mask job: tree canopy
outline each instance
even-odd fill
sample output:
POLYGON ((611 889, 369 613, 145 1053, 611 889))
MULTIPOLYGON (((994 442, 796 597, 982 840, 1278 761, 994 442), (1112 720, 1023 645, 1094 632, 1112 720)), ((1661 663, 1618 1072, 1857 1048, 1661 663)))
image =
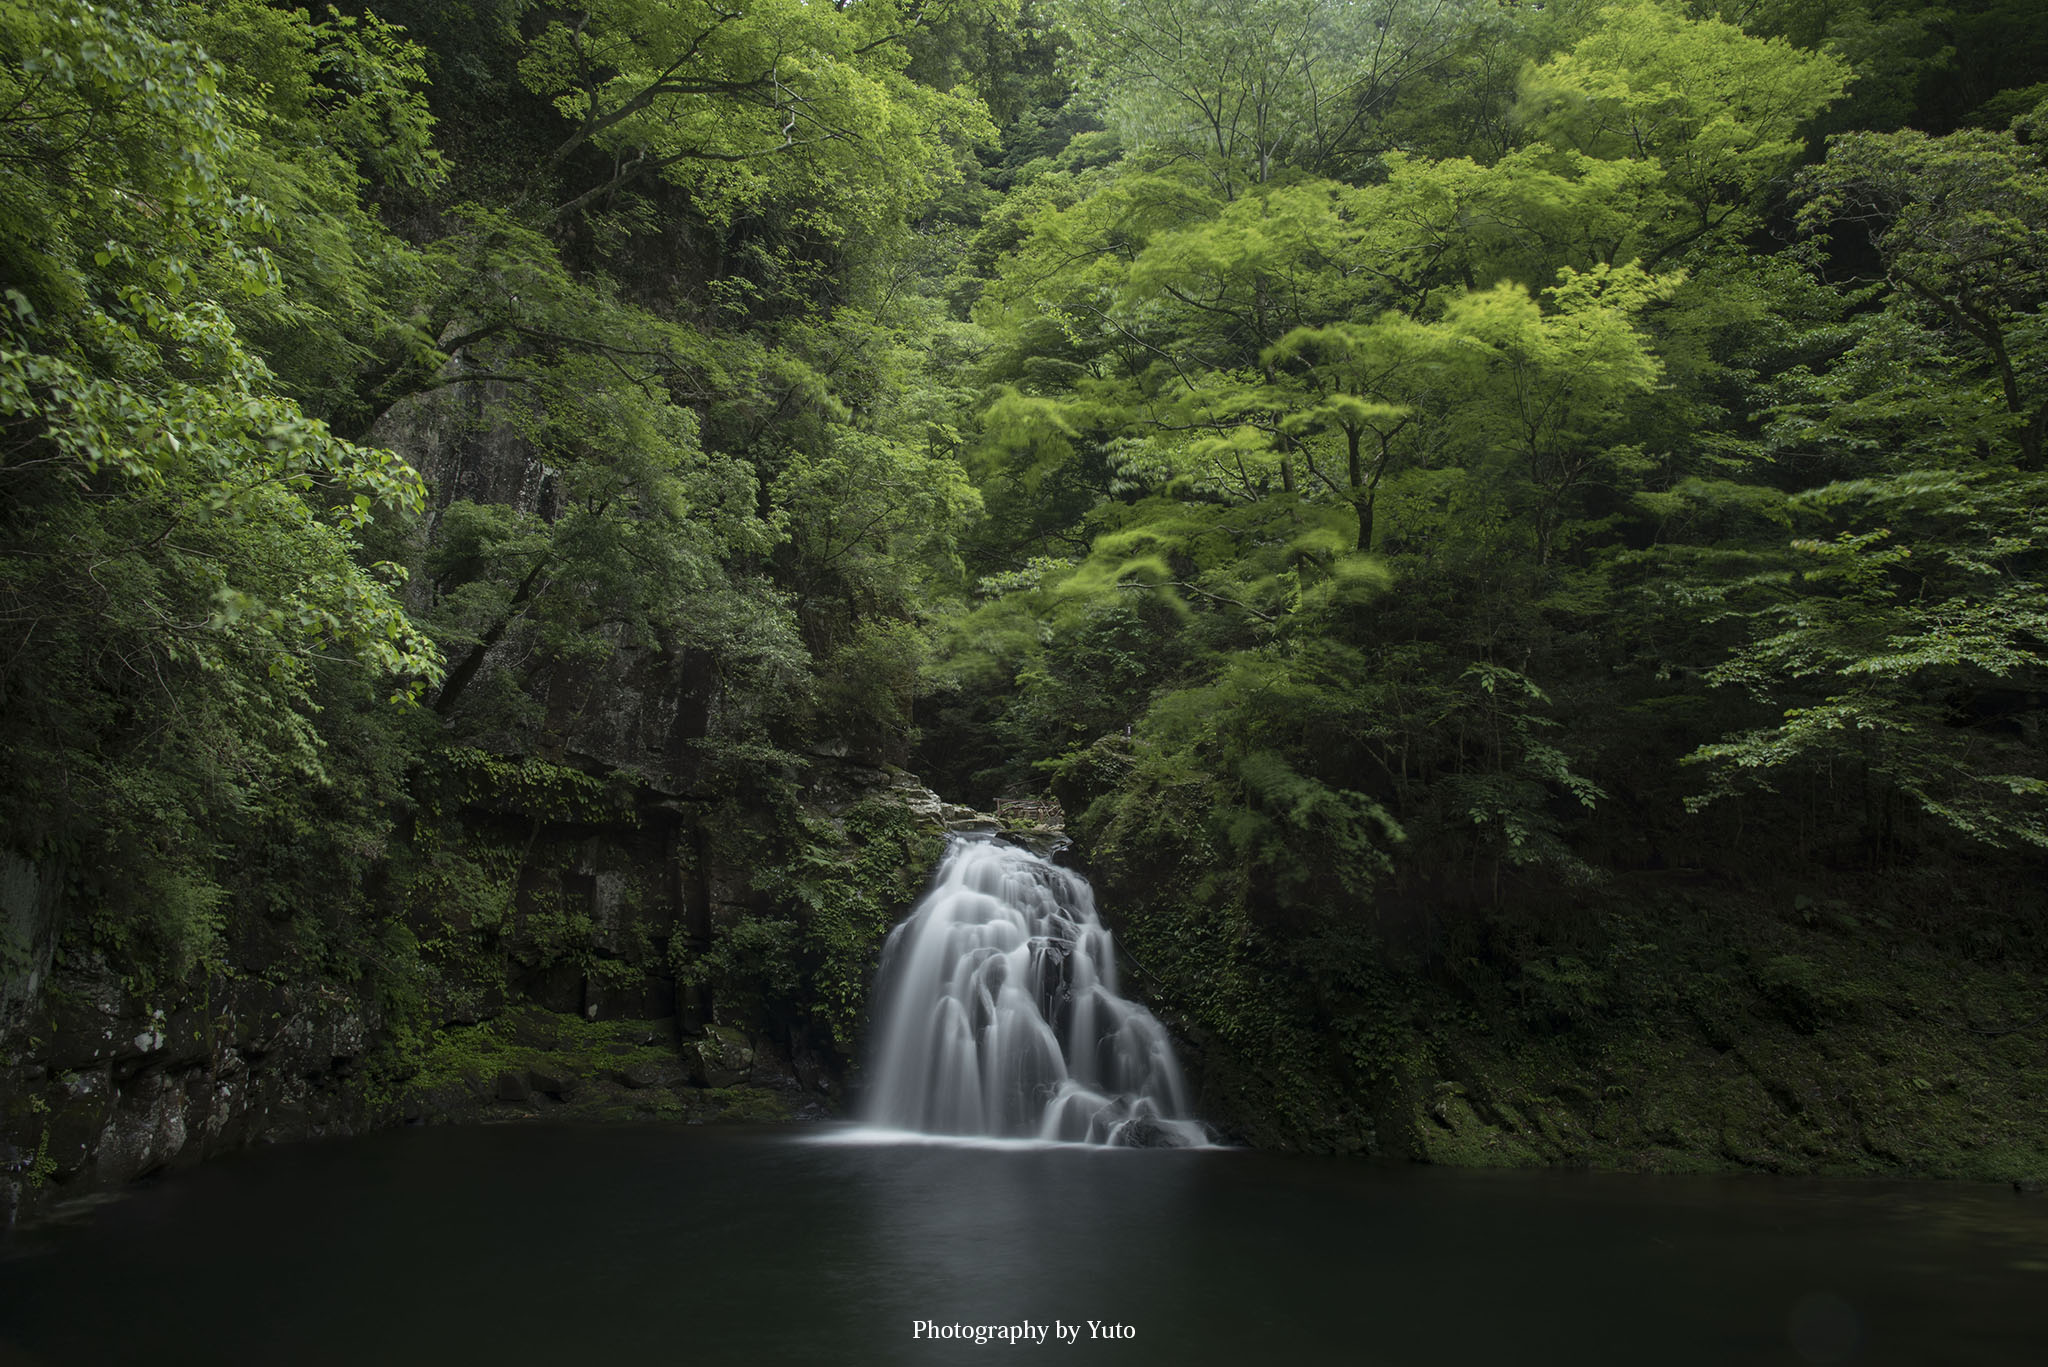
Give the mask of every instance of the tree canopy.
POLYGON ((691 952, 832 998, 810 1024, 840 1038, 876 931, 753 814, 814 835, 794 797, 823 755, 911 767, 960 800, 1056 793, 1104 875, 1135 891, 1185 1020, 1242 1043, 1253 998, 1291 1002, 1266 1042, 1355 1035, 1378 956, 1405 933, 1443 964, 1453 921, 1573 901, 1624 872, 2017 859, 2048 846, 2043 564, 2048 562, 2048 54, 2015 4, 1204 0, 620 0, 294 5, 256 0, 0 0, 0 820, 13 853, 70 870, 81 944, 167 982, 271 935, 311 961, 401 963, 408 992, 500 924, 539 830, 660 819, 747 850, 813 920, 757 920, 691 952), (421 920, 444 897, 463 924, 421 920))

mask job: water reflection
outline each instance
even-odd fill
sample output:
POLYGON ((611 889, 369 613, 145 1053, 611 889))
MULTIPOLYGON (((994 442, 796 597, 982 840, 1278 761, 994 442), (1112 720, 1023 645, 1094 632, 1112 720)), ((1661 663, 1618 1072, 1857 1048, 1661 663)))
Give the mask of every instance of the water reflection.
POLYGON ((262 1153, 180 1174, 64 1226, 15 1236, 0 1257, 0 1363, 351 1364, 592 1362, 942 1364, 990 1361, 1158 1363, 1559 1364, 2035 1364, 2048 1352, 2048 1203, 1981 1186, 1446 1172, 1252 1154, 814 1141, 781 1133, 517 1128, 404 1132, 262 1153), (916 1323, 1083 1325, 1080 1344, 984 1345, 913 1337, 916 1323), (1132 1339, 1090 1340, 1086 1320, 1130 1326, 1132 1339))
POLYGON ((1087 1321, 1128 1325, 1157 1339, 1173 1335, 1186 1291, 1201 1284, 1205 1271, 1195 1262, 1200 1246, 1190 1226, 1200 1206, 1189 1198, 1200 1172, 1190 1155, 1081 1147, 1046 1148, 923 1144, 833 1146, 857 1175, 848 1185, 860 1212, 862 1239, 855 1255, 864 1269, 851 1304, 874 1307, 878 1341, 894 1348, 888 1360, 914 1363, 963 1359, 983 1346, 914 1338, 913 1325, 1027 1325, 1045 1328, 1047 1347, 1059 1338, 1055 1324, 1079 1329, 1080 1343, 1068 1342, 1062 1353, 1129 1352, 1132 1342, 1095 1339, 1087 1321))

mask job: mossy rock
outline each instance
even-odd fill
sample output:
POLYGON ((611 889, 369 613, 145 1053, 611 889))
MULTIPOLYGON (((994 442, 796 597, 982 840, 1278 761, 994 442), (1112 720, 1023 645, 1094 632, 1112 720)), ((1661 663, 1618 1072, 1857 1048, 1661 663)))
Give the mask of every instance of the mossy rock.
POLYGON ((757 1088, 732 1087, 708 1089, 703 1097, 716 1108, 715 1119, 727 1123, 750 1124, 785 1124, 795 1119, 787 1097, 779 1093, 757 1088))
POLYGON ((1468 1099, 1461 1083, 1440 1083, 1422 1105, 1413 1131, 1421 1150, 1416 1156, 1421 1161, 1443 1165, 1477 1167, 1508 1167, 1540 1165, 1545 1159, 1519 1135, 1483 1121, 1468 1099))
POLYGON ((697 1085, 713 1089, 732 1088, 748 1080, 754 1067, 755 1053, 745 1033, 732 1026, 712 1025, 707 1028, 704 1037, 689 1044, 686 1056, 690 1063, 692 1079, 697 1085))

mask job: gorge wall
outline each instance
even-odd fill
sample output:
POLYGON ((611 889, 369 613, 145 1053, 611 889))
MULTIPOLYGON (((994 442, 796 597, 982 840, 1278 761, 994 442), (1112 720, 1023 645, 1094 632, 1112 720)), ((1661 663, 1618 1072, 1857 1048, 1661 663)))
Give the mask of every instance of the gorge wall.
MULTIPOLYGON (((120 922, 94 911, 70 868, 6 855, 0 880, 0 1219, 252 1144, 351 1133, 381 1125, 561 1112, 594 1118, 763 1119, 825 1113, 839 1104, 867 981, 882 935, 927 879, 948 821, 965 817, 882 756, 843 741, 786 736, 742 779, 704 760, 735 703, 710 650, 618 635, 577 665, 534 647, 539 625, 504 600, 472 641, 451 646, 449 679, 418 715, 440 731, 390 792, 361 876, 332 910, 231 900, 211 910, 215 934, 205 958, 178 975, 123 945, 120 922)), ((434 494, 409 549, 416 609, 460 578, 437 565, 450 508, 546 526, 562 514, 555 473, 518 434, 490 419, 497 393, 458 384, 402 406, 376 434, 421 469, 434 494)), ((346 885, 349 871, 312 872, 346 885)))
MULTIPOLYGON (((821 756, 799 805, 807 863, 831 873, 799 887, 783 869, 728 862, 736 832, 704 827, 670 797, 644 794, 640 820, 521 828, 501 921, 479 917, 477 889, 449 886, 442 902, 411 904, 361 960, 318 973, 260 925, 233 947, 231 961, 166 989, 143 990, 100 954, 65 940, 64 907, 32 870, 14 867, 7 885, 10 927, 27 927, 28 969, 10 969, 0 1040, 0 1096, 7 1106, 0 1158, 0 1209, 9 1217, 253 1144, 357 1133, 371 1127, 550 1114, 590 1119, 784 1119, 833 1113, 843 1096, 862 973, 886 926, 920 888, 951 811, 905 774, 821 756), (841 1034, 808 1008, 825 965, 850 975, 841 1034)), ((464 858, 495 856, 497 814, 475 811, 464 858)), ((773 846, 767 821, 736 838, 773 846)))

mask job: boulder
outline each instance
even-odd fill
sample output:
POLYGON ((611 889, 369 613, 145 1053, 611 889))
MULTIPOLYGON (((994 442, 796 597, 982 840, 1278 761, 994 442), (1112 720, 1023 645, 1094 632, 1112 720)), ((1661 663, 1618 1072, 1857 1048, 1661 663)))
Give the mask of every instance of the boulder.
POLYGON ((754 1070, 755 1054, 743 1032, 732 1026, 712 1025, 707 1027, 705 1035, 687 1047, 692 1063, 692 1079, 697 1085, 712 1088, 732 1087, 746 1081, 754 1070))
POLYGON ((1137 1116, 1128 1122, 1118 1136, 1118 1141, 1122 1146, 1141 1148, 1164 1148, 1185 1147, 1186 1141, 1182 1136, 1169 1130, 1151 1116, 1137 1116))
POLYGON ((528 1070, 527 1079, 534 1092, 547 1095, 558 1101, 566 1100, 576 1092, 576 1080, 564 1071, 536 1069, 528 1070))
POLYGON ((680 1060, 661 1059, 640 1061, 612 1071, 613 1078, 626 1087, 636 1089, 677 1085, 685 1080, 685 1070, 680 1060))

